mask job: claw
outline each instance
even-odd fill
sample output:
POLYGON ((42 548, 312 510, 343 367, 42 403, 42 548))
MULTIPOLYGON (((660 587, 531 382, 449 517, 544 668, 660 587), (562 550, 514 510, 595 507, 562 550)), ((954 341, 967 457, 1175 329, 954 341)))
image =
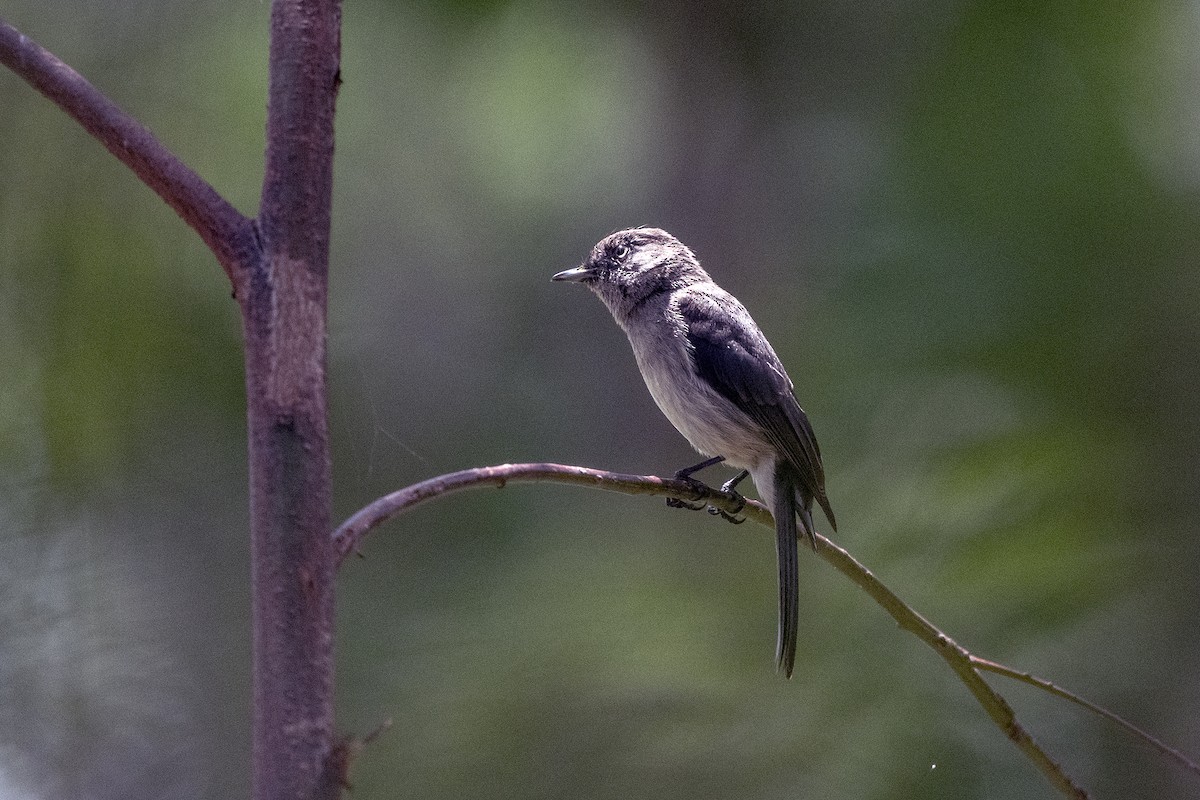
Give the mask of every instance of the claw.
POLYGON ((706 509, 711 515, 718 515, 732 524, 740 524, 745 521, 745 517, 738 518, 736 515, 745 507, 745 499, 733 489, 750 474, 744 470, 721 486, 721 491, 736 495, 740 501, 737 509, 731 514, 698 500, 711 490, 707 485, 691 477, 693 473, 724 461, 724 456, 715 456, 692 466, 680 470, 675 473, 675 479, 687 482, 695 488, 697 493, 697 500, 690 502, 674 498, 667 498, 667 506, 673 508, 682 508, 695 511, 706 509))
POLYGON ((746 500, 740 493, 736 492, 736 486, 750 474, 747 470, 743 470, 735 476, 721 485, 721 491, 732 494, 737 498, 738 504, 736 509, 732 512, 727 512, 721 509, 710 506, 708 510, 710 514, 718 515, 732 524, 740 524, 745 521, 746 517, 738 517, 739 513, 745 508, 746 500))
POLYGON ((706 508, 707 504, 703 502, 690 503, 687 501, 675 498, 667 498, 666 503, 669 508, 679 508, 696 511, 702 510, 706 508))
POLYGON ((730 487, 730 483, 735 483, 735 481, 730 481, 722 486, 722 491, 734 494, 738 502, 737 508, 732 512, 728 512, 722 509, 712 506, 708 506, 708 512, 715 516, 719 516, 726 521, 732 524, 741 524, 746 521, 746 517, 737 515, 746 507, 746 499, 730 487))
POLYGON ((695 472, 695 468, 690 468, 676 473, 676 479, 681 480, 692 486, 696 493, 696 498, 691 502, 675 498, 668 498, 666 502, 669 508, 681 508, 696 511, 706 509, 707 503, 697 499, 705 496, 711 490, 708 486, 697 480, 690 477, 691 472, 695 472))

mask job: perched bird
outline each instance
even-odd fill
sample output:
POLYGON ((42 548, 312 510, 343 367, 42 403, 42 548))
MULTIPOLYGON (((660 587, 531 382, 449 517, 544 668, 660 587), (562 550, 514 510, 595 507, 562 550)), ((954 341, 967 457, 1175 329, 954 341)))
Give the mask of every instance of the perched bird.
POLYGON ((689 248, 660 228, 634 228, 613 233, 597 243, 581 266, 555 274, 552 280, 584 283, 602 300, 627 335, 646 384, 660 409, 697 451, 712 458, 676 474, 690 481, 692 472, 722 461, 742 471, 721 488, 730 491, 749 474, 776 521, 779 574, 779 624, 776 657, 778 666, 789 678, 794 670, 798 620, 798 571, 797 524, 811 547, 816 547, 811 507, 818 502, 834 531, 837 525, 825 490, 821 456, 811 425, 794 394, 793 385, 771 345, 742 304, 712 281, 689 248))

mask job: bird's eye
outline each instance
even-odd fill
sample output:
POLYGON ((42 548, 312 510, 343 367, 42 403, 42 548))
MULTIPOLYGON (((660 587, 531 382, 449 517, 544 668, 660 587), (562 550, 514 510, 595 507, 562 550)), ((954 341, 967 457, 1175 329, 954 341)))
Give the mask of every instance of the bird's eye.
POLYGON ((631 249, 627 245, 622 243, 615 246, 613 250, 613 255, 616 260, 621 261, 627 257, 631 249))

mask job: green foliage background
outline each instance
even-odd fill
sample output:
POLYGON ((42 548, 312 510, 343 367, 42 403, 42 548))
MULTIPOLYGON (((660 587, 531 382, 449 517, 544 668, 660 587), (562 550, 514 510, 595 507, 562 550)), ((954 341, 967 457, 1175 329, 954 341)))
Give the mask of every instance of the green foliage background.
MULTIPOLYGON (((691 244, 714 276, 748 305, 780 351, 821 439, 844 544, 914 606, 974 651, 1054 679, 1197 753, 1197 366, 1200 362, 1196 14, 1173 3, 938 2, 926 4, 347 2, 337 148, 330 357, 338 517, 396 486, 466 466, 539 459, 666 475, 694 458, 650 401, 617 326, 585 291, 548 282, 613 228, 655 223, 691 244)), ((1031 798, 1051 792, 938 660, 817 559, 805 561, 799 675, 788 683, 773 673, 775 571, 770 536, 641 500, 527 485, 457 498, 423 509, 376 535, 339 576, 338 709, 347 734, 395 721, 354 766, 355 798, 1031 798)), ((244 797, 248 791, 249 641, 243 394, 237 313, 218 265, 172 213, 51 105, 9 74, 0 77, 0 793, 0 797, 244 797)), ((263 145, 267 2, 12 2, 1 13, 108 92, 248 214, 256 209, 263 145)), ((1198 784, 1125 735, 1063 703, 997 679, 1037 737, 1098 797, 1194 797, 1198 784)))

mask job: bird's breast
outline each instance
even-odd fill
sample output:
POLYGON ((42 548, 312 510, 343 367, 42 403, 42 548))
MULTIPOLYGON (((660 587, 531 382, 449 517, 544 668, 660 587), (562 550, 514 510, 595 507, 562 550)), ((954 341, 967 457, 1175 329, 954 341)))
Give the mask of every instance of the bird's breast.
POLYGON ((695 371, 682 331, 666 331, 663 335, 651 336, 630 334, 629 338, 640 370, 652 396, 662 412, 695 449, 706 455, 724 457, 730 466, 752 469, 766 460, 773 458, 774 452, 760 426, 734 405, 707 385, 695 371))

